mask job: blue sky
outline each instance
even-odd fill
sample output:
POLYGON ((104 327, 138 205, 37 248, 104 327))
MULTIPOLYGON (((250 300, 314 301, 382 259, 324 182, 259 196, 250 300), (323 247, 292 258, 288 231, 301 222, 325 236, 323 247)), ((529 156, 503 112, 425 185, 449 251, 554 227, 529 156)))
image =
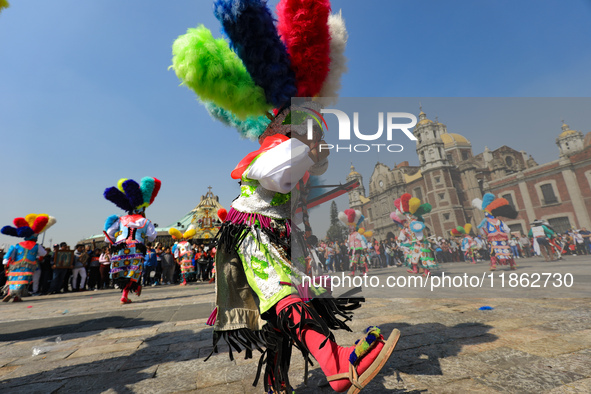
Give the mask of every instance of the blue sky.
MULTIPOLYGON (((238 186, 228 175, 238 161, 257 144, 238 139, 235 131, 211 120, 192 92, 183 87, 170 69, 172 41, 188 28, 203 23, 219 36, 219 26, 209 1, 84 1, 24 2, 15 0, 0 16, 0 136, 3 164, 0 174, 0 225, 10 224, 15 216, 44 212, 57 217, 58 223, 47 233, 47 240, 73 242, 101 231, 105 217, 121 211, 102 197, 102 191, 124 177, 138 179, 149 174, 162 180, 162 192, 147 212, 152 221, 168 226, 194 207, 210 185, 227 208, 238 192, 238 186)), ((434 97, 585 97, 591 92, 590 1, 397 1, 333 1, 333 10, 342 9, 350 37, 347 49, 349 72, 343 77, 342 97, 409 97, 422 99, 424 110, 447 124, 450 132, 461 132, 471 140, 477 153, 485 146, 496 147, 488 132, 456 130, 434 97)), ((558 158, 554 140, 561 128, 558 114, 555 124, 541 132, 537 127, 519 129, 525 136, 515 148, 525 150, 541 162, 558 158)), ((561 114, 574 129, 591 130, 591 120, 579 113, 561 114)), ((498 130, 493 140, 508 143, 516 130, 498 130)), ((0 243, 14 243, 17 239, 0 235, 0 243)), ((383 162, 396 162, 396 158, 379 158, 383 162)), ((376 162, 368 158, 370 169, 376 162)))

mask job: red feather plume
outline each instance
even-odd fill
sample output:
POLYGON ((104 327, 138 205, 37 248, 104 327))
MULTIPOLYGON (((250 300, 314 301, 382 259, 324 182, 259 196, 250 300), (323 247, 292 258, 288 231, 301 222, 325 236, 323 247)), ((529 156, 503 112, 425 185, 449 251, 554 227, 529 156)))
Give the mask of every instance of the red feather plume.
POLYGON ((344 212, 347 216, 349 223, 353 223, 355 222, 355 218, 356 214, 355 210, 351 209, 346 209, 344 212))
POLYGON ((401 203, 402 209, 401 211, 405 213, 409 212, 409 202, 412 197, 411 194, 407 193, 405 193, 399 198, 401 199, 401 203))
POLYGON ((504 198, 497 198, 486 207, 486 208, 489 212, 504 205, 509 205, 509 201, 504 198))
POLYGON ((37 233, 41 232, 43 229, 47 224, 49 220, 50 219, 46 216, 38 216, 34 221, 33 225, 31 227, 34 232, 37 233))
POLYGON ((217 214, 219 218, 222 222, 224 222, 226 218, 228 212, 227 211, 225 208, 220 208, 217 212, 217 214))
POLYGON ((328 19, 330 12, 330 2, 326 0, 282 0, 277 6, 277 12, 278 18, 277 29, 282 40, 285 44, 291 59, 291 66, 295 73, 297 84, 297 97, 314 97, 319 93, 328 75, 330 64, 330 36, 328 24, 328 19))
POLYGON ((13 222, 15 226, 15 227, 19 228, 24 227, 28 227, 29 225, 27 221, 23 218, 21 217, 17 217, 19 218, 15 218, 13 222))
POLYGON ((154 187, 150 200, 149 204, 151 205, 156 197, 160 189, 161 185, 161 181, 156 178, 154 178, 154 183, 155 181, 154 187))
POLYGON ((394 204, 397 209, 402 212, 401 201, 401 200, 402 199, 398 198, 394 200, 394 204))

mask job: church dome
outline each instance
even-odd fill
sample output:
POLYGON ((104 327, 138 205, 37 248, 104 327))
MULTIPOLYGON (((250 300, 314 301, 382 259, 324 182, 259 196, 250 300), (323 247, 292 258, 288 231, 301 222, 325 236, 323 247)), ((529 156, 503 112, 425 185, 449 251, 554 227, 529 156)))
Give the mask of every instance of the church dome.
POLYGON ((444 148, 450 148, 458 146, 462 146, 471 147, 471 143, 468 139, 461 135, 456 133, 441 133, 440 137, 444 144, 444 148))
POLYGON ((350 172, 348 176, 350 177, 355 176, 360 176, 360 174, 356 171, 354 166, 352 165, 351 164, 350 171, 350 172))
POLYGON ((569 135, 578 134, 578 132, 574 130, 571 130, 569 126, 565 123, 563 123, 562 127, 562 131, 558 138, 563 138, 569 136, 569 135))
POLYGON ((432 123, 434 122, 426 118, 426 115, 422 110, 419 115, 419 119, 420 119, 417 125, 422 125, 432 123))

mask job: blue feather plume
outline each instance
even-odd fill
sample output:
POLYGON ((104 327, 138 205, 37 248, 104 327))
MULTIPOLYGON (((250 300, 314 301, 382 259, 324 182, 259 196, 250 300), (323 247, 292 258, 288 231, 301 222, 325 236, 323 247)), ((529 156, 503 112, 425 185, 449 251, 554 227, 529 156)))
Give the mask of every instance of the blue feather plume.
POLYGON ((495 196, 491 193, 485 193, 483 197, 482 210, 483 210, 491 203, 495 200, 495 196))
POLYGON ((213 118, 220 121, 229 126, 236 128, 242 137, 255 141, 262 135, 267 127, 271 123, 270 119, 265 116, 253 117, 255 116, 249 116, 243 121, 237 118, 233 113, 222 108, 210 102, 204 103, 205 107, 213 118))
POLYGON ((109 187, 104 192, 104 197, 113 203, 120 208, 127 212, 133 211, 133 207, 131 206, 129 201, 125 194, 115 187, 109 187))
POLYGON ((29 227, 21 227, 17 228, 17 236, 23 238, 27 238, 32 236, 33 234, 34 236, 34 231, 29 227))
POLYGON ((215 0, 214 5, 214 14, 221 23, 226 34, 231 41, 231 46, 243 63, 255 83, 265 91, 266 101, 279 108, 297 94, 295 74, 291 68, 290 60, 285 46, 280 39, 275 26, 272 14, 263 0, 215 0))
POLYGON ((108 217, 105 222, 104 229, 105 231, 109 229, 119 218, 117 215, 112 215, 108 217))
POLYGON ((4 226, 0 231, 3 234, 11 236, 18 236, 16 228, 11 226, 4 226))
POLYGON ((140 189, 142 193, 143 201, 145 203, 149 203, 155 186, 155 182, 153 177, 145 177, 141 179, 140 184, 140 189))
POLYGON ((133 209, 143 204, 144 201, 142 192, 138 183, 131 179, 129 179, 122 183, 122 187, 133 209))

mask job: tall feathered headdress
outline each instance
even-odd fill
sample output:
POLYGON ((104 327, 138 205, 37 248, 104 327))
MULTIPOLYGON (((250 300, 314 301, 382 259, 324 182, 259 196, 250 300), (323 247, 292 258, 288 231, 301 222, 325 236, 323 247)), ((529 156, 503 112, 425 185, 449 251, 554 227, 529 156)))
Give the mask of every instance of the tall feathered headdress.
POLYGON ((394 221, 400 223, 406 220, 413 220, 415 219, 421 222, 424 222, 423 215, 431 212, 432 206, 428 203, 421 203, 421 200, 408 193, 404 193, 401 197, 397 198, 394 202, 396 209, 390 216, 394 221), (394 218, 401 219, 398 221, 394 218))
POLYGON ((458 226, 450 231, 451 235, 457 237, 469 234, 472 228, 472 224, 468 223, 463 226, 458 226))
POLYGON ((119 180, 116 187, 107 188, 104 192, 104 197, 120 208, 129 213, 136 211, 141 211, 152 204, 160 189, 161 185, 161 181, 152 177, 143 177, 139 184, 135 181, 131 179, 123 178, 119 180))
POLYGON ((340 83, 340 76, 346 70, 344 53, 347 37, 344 22, 340 14, 330 15, 330 4, 328 0, 281 0, 277 6, 277 24, 265 0, 215 0, 214 13, 228 39, 214 39, 210 31, 202 25, 188 31, 174 42, 172 67, 182 83, 194 91, 205 105, 212 117, 236 128, 243 137, 256 140, 270 127, 274 133, 282 132, 293 123, 289 119, 291 97, 336 96, 340 83))
POLYGON ((347 226, 352 230, 353 229, 358 230, 361 224, 365 218, 361 211, 351 209, 347 209, 342 212, 339 212, 338 217, 341 222, 347 226))
POLYGON ((1 233, 6 235, 24 238, 29 238, 34 237, 48 229, 56 223, 56 219, 46 214, 35 214, 31 213, 24 217, 15 218, 13 222, 14 226, 4 226, 0 231, 1 233))
POLYGON ((510 219, 514 219, 518 217, 518 212, 513 208, 505 198, 497 198, 491 193, 485 193, 482 200, 477 198, 472 201, 472 205, 476 208, 484 211, 494 217, 505 217, 510 219))

